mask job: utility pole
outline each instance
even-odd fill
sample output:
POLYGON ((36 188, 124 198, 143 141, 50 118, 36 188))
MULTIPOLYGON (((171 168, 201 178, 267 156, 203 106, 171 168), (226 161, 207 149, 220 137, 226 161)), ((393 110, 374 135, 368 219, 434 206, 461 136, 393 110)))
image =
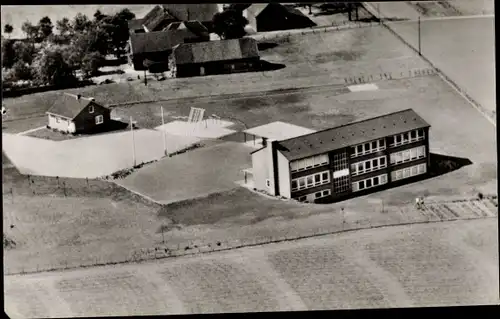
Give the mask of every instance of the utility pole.
POLYGON ((134 131, 132 117, 130 117, 130 123, 132 138, 132 142, 133 160, 133 165, 134 167, 136 166, 136 162, 135 145, 134 131))
POLYGON ((161 110, 162 124, 162 131, 163 141, 164 155, 169 155, 167 154, 166 141, 166 134, 164 130, 164 126, 165 124, 164 119, 164 115, 163 106, 161 106, 161 110))
POLYGON ((382 22, 382 20, 380 14, 380 3, 377 3, 377 8, 378 16, 379 24, 383 23, 382 22))
POLYGON ((418 52, 421 57, 421 20, 419 15, 418 20, 418 52))

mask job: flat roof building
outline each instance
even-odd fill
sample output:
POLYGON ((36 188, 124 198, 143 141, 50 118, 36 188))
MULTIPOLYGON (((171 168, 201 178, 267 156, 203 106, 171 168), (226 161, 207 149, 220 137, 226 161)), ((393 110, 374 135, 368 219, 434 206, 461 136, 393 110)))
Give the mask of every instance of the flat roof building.
POLYGON ((252 170, 254 187, 272 194, 305 202, 320 202, 333 201, 357 194, 362 194, 373 191, 392 183, 426 174, 430 165, 429 158, 429 124, 411 109, 404 110, 284 140, 266 140, 262 148, 252 152, 252 170))

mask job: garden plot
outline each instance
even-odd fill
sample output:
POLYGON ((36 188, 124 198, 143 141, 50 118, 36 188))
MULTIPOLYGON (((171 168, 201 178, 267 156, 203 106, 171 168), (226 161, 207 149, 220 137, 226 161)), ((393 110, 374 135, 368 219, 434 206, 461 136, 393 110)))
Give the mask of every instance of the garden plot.
POLYGON ((179 258, 149 263, 110 266, 61 272, 5 277, 5 300, 7 314, 27 317, 128 315, 143 314, 165 314, 291 310, 304 309, 312 310, 342 308, 351 309, 368 308, 441 306, 491 304, 498 303, 498 254, 490 254, 498 250, 497 219, 486 219, 382 228, 366 230, 247 248, 205 255, 179 258), (60 305, 55 309, 49 305, 58 300, 60 305))

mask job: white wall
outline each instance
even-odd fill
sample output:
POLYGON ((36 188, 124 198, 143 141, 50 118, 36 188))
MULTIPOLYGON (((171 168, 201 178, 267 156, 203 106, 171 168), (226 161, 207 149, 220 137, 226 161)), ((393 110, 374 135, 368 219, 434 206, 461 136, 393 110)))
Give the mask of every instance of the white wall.
POLYGON ((268 179, 267 156, 266 149, 262 149, 252 154, 252 168, 254 183, 254 187, 259 190, 269 191, 266 185, 266 179, 268 179))
POLYGON ((69 130, 69 125, 72 123, 69 120, 62 118, 59 117, 59 122, 57 122, 56 117, 57 116, 52 115, 48 115, 48 124, 50 128, 68 132, 69 130))
POLYGON ((279 190, 280 194, 279 195, 287 198, 291 198, 291 185, 290 174, 289 161, 281 152, 277 151, 278 172, 279 186, 279 190))

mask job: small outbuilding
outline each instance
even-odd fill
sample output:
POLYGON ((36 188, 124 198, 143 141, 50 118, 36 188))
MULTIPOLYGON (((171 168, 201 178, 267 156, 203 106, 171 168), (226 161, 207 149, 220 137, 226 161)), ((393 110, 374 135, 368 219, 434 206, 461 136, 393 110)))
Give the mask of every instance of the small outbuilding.
POLYGON ((62 132, 71 133, 91 133, 96 132, 107 126, 111 119, 111 110, 108 108, 98 103, 92 98, 86 98, 79 95, 64 93, 59 97, 51 108, 46 113, 48 116, 48 127, 62 132))
POLYGON ((186 77, 234 73, 251 71, 257 69, 260 64, 260 58, 256 40, 252 38, 239 38, 241 39, 220 40, 195 43, 188 43, 180 44, 174 47, 170 65, 175 68, 173 73, 177 77, 186 77))

